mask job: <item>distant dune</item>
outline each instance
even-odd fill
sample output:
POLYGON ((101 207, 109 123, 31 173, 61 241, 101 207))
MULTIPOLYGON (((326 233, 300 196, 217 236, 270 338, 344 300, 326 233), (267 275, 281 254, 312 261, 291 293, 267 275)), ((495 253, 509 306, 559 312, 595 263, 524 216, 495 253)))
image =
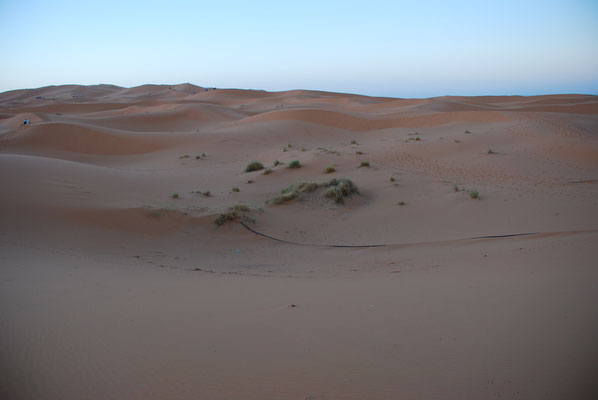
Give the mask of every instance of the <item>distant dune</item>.
POLYGON ((281 92, 209 88, 182 84, 133 87, 68 85, 0 92, 0 397, 30 399, 480 399, 497 398, 590 399, 596 396, 598 316, 598 95, 443 97, 424 99, 398 99, 301 90, 281 92), (358 193, 343 193, 338 183, 344 177, 357 185, 358 193), (263 163, 263 169, 244 172, 253 160, 263 163))

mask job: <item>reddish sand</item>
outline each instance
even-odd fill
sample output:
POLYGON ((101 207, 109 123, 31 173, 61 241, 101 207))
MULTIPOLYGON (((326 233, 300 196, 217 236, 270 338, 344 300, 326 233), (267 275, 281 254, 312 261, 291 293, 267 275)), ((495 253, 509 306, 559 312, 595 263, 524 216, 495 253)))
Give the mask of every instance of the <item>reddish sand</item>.
POLYGON ((0 398, 19 399, 595 399, 598 391, 598 97, 585 95, 448 97, 414 100, 304 91, 275 92, 210 89, 187 85, 146 85, 128 89, 110 85, 49 87, 0 93, 0 398), (361 191, 337 205, 317 192, 277 205, 270 200, 286 186, 303 180, 319 182, 349 177, 361 191), (237 222, 215 225, 216 217, 237 202, 252 205, 250 229, 277 240, 254 234, 237 222), (261 161, 272 173, 243 171, 251 160, 261 161), (291 160, 299 160, 302 168, 288 169, 291 160), (483 238, 526 233, 530 235, 483 238))

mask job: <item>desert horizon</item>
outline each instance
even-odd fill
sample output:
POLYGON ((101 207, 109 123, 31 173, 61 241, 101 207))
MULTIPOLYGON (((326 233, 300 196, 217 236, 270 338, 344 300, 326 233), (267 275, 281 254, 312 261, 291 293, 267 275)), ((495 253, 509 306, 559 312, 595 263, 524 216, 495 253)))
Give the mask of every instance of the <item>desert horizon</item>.
POLYGON ((3 398, 34 399, 464 399, 594 399, 596 392, 598 316, 596 309, 598 297, 598 96, 577 94, 529 96, 451 96, 409 99, 302 90, 276 92, 201 87, 190 84, 125 87, 104 84, 51 86, 0 93, 0 363, 0 392, 3 398))

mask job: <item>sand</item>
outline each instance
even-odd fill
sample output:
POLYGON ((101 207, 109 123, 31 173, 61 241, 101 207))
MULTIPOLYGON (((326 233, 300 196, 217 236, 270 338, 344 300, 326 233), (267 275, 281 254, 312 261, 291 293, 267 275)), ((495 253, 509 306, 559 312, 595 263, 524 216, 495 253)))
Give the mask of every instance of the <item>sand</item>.
POLYGON ((6 399, 594 399, 598 392, 598 156, 598 97, 589 95, 450 97, 423 99, 395 99, 310 91, 273 92, 203 88, 187 84, 123 88, 110 85, 49 87, 0 93, 0 395, 6 399), (326 182, 333 178, 350 178, 360 190, 339 205, 323 196, 322 189, 279 205, 270 201, 283 187, 302 181, 326 182), (236 221, 217 226, 213 221, 236 202, 252 206, 245 227, 236 221), (250 161, 258 160, 273 172, 243 172, 250 161), (302 168, 288 169, 291 160, 299 160, 302 168))

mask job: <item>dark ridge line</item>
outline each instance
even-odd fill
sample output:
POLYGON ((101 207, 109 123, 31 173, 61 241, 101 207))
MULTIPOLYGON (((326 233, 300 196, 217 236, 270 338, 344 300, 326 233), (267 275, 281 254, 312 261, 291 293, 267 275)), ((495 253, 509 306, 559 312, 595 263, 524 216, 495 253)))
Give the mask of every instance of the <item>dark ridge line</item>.
POLYGON ((530 232, 526 233, 509 234, 501 235, 489 235, 474 237, 468 238, 464 240, 484 239, 503 238, 521 236, 532 235, 539 234, 542 232, 530 232))
MULTIPOLYGON (((251 232, 259 236, 272 240, 284 243, 303 246, 318 247, 345 248, 369 248, 393 246, 401 246, 423 244, 421 243, 383 244, 359 245, 340 245, 318 244, 302 243, 289 241, 264 234, 253 229, 243 222, 239 222, 242 226, 251 232)), ((554 232, 525 232, 527 233, 522 233, 498 235, 489 235, 473 237, 462 239, 454 239, 442 241, 436 241, 436 243, 450 242, 483 239, 494 239, 514 237, 534 235, 545 233, 556 233, 554 232)), ((561 233, 597 232, 597 230, 586 230, 580 231, 558 232, 561 233)))

